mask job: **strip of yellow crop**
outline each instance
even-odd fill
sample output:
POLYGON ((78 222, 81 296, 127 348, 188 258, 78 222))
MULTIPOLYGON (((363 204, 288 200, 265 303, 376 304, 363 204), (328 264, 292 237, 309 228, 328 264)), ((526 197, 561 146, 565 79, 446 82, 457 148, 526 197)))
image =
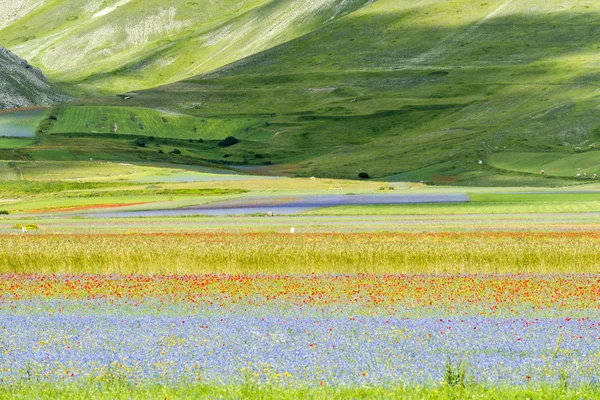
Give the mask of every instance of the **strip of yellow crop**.
POLYGON ((209 234, 99 235, 7 235, 0 238, 0 272, 55 273, 122 273, 159 274, 248 273, 279 274, 342 273, 592 273, 600 272, 600 233, 582 233, 499 234, 481 233, 457 234, 249 234, 209 234))

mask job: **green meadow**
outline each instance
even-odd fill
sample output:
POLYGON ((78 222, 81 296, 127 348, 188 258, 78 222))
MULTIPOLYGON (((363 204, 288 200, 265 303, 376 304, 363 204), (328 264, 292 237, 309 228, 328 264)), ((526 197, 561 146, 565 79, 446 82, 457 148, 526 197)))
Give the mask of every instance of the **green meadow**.
POLYGON ((20 148, 28 146, 33 143, 33 139, 29 138, 16 138, 0 137, 0 150, 7 150, 20 148))
POLYGON ((513 194, 493 194, 469 193, 470 203, 444 204, 434 204, 372 205, 340 206, 314 210, 303 213, 307 215, 336 216, 383 215, 450 215, 473 214, 512 214, 577 213, 600 212, 600 193, 580 193, 566 194, 558 192, 553 193, 513 194))
POLYGON ((246 132, 259 122, 258 120, 200 118, 181 114, 171 114, 149 109, 121 107, 104 107, 83 106, 63 109, 56 114, 57 120, 47 134, 65 134, 90 133, 128 135, 143 137, 151 137, 200 140, 219 140, 230 136, 243 137, 246 132))
POLYGON ((188 399, 206 399, 223 398, 275 400, 284 399, 379 399, 428 399, 443 400, 466 399, 496 399, 500 397, 506 399, 572 400, 584 398, 594 398, 598 396, 598 389, 594 387, 575 389, 549 386, 537 387, 488 388, 481 386, 462 388, 443 386, 436 388, 416 388, 412 387, 382 388, 367 387, 347 388, 314 388, 290 389, 283 387, 270 387, 250 382, 242 386, 215 386, 196 384, 174 388, 168 388, 158 385, 148 385, 144 387, 134 387, 117 381, 106 385, 46 385, 42 384, 24 385, 7 389, 0 389, 3 396, 10 399, 25 399, 32 398, 43 399, 66 398, 79 400, 88 399, 110 399, 119 398, 136 399, 159 398, 188 399))

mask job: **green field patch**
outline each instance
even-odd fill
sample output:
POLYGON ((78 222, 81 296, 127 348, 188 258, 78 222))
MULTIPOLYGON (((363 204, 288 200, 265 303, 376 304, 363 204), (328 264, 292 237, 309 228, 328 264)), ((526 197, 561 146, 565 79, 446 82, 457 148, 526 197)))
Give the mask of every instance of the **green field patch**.
POLYGON ((278 384, 255 384, 252 380, 242 385, 181 384, 177 386, 167 386, 152 382, 141 385, 133 385, 125 378, 115 374, 110 381, 106 378, 99 383, 88 377, 78 381, 57 384, 36 381, 29 383, 24 380, 15 385, 0 387, 0 394, 5 398, 25 399, 30 398, 68 398, 76 400, 93 397, 99 400, 121 398, 133 399, 180 398, 210 399, 219 398, 257 399, 268 400, 288 400, 306 398, 317 400, 342 399, 346 398, 355 399, 404 399, 408 400, 425 399, 447 400, 475 398, 483 400, 506 399, 516 399, 561 400, 585 398, 590 399, 600 396, 600 391, 596 386, 568 388, 557 385, 487 386, 477 384, 452 386, 443 384, 431 387, 414 386, 382 387, 375 386, 355 387, 308 387, 302 388, 288 387, 278 384))
POLYGON ((115 187, 127 185, 127 183, 119 182, 80 182, 58 181, 36 181, 14 180, 8 180, 6 181, 0 181, 0 197, 7 198, 13 198, 23 196, 45 194, 53 194, 67 191, 97 189, 111 187, 115 187))
MULTIPOLYGON (((240 180, 241 176, 229 171, 198 166, 148 163, 148 162, 134 164, 125 162, 116 162, 88 161, 18 161, 10 164, 19 168, 26 180, 37 181, 72 181, 105 182, 114 181, 119 182, 126 181, 144 183, 171 182, 175 183, 180 182, 231 180, 240 180)), ((0 162, 0 181, 15 179, 15 168, 10 168, 8 162, 0 162)), ((261 177, 250 177, 254 179, 261 179, 261 177)))
POLYGON ((142 137, 155 137, 181 139, 204 140, 220 140, 229 136, 242 137, 254 126, 261 122, 256 119, 235 118, 223 119, 195 117, 181 114, 170 114, 151 109, 120 107, 81 106, 61 109, 58 114, 57 121, 49 133, 54 134, 67 134, 88 133, 124 135, 130 135, 142 137))
MULTIPOLYGON (((33 137, 35 134, 37 126, 47 113, 49 109, 43 108, 36 108, 32 109, 12 110, 0 111, 0 137, 33 137)), ((0 143, 0 149, 4 148, 0 143)))
POLYGON ((487 163, 492 167, 506 170, 523 172, 541 175, 542 170, 544 175, 570 177, 575 177, 579 174, 581 179, 584 179, 582 174, 586 174, 588 179, 592 179, 593 174, 600 175, 600 152, 596 151, 589 151, 582 153, 569 154, 561 153, 525 153, 513 152, 493 154, 487 158, 487 163))
POLYGON ((0 137, 0 149, 15 149, 25 147, 30 145, 33 143, 33 139, 16 137, 14 138, 0 137))
POLYGON ((542 203, 565 202, 589 202, 600 201, 600 192, 596 193, 589 192, 591 193, 549 193, 499 194, 468 194, 472 202, 497 203, 512 203, 533 202, 542 203))
POLYGON ((152 196, 150 195, 159 196, 214 196, 235 195, 249 192, 247 190, 239 189, 213 188, 200 188, 178 189, 162 189, 118 190, 77 191, 65 193, 59 197, 72 198, 82 198, 105 197, 139 196, 152 196))
POLYGON ((74 158, 73 154, 70 150, 66 149, 62 149, 53 149, 33 150, 28 153, 32 158, 36 160, 51 161, 66 161, 73 160, 74 158))
POLYGON ((440 204, 416 204, 394 205, 372 205, 342 206, 317 209, 303 213, 303 215, 336 216, 362 216, 409 215, 450 215, 473 214, 524 214, 547 213, 571 213, 600 212, 600 199, 596 201, 586 201, 566 202, 562 201, 546 202, 541 201, 519 202, 483 202, 440 204))

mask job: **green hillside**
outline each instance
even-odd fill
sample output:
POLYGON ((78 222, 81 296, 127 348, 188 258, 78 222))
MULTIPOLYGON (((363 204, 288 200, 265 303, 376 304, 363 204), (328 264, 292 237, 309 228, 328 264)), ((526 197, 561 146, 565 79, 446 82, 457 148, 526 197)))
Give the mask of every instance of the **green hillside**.
MULTIPOLYGON (((600 2, 567 0, 458 0, 380 0, 373 2, 301 2, 283 0, 275 2, 207 2, 201 10, 210 14, 211 28, 187 27, 186 39, 158 42, 117 52, 99 41, 99 56, 87 56, 71 65, 56 64, 52 74, 64 82, 110 90, 167 82, 197 72, 204 72, 276 44, 282 44, 207 73, 153 89, 132 92, 125 96, 89 98, 83 102, 87 108, 62 107, 54 127, 35 145, 85 158, 90 149, 79 147, 94 135, 97 154, 118 158, 141 151, 124 135, 153 136, 181 141, 167 144, 183 147, 183 156, 211 163, 255 166, 254 171, 309 176, 356 178, 361 171, 376 179, 423 181, 441 184, 554 186, 590 182, 600 161, 596 144, 600 139, 600 2), (264 41, 264 32, 276 25, 267 24, 281 11, 299 7, 306 11, 302 24, 278 25, 282 33, 274 40, 264 41), (198 46, 207 29, 215 33, 235 20, 252 30, 232 32, 236 45, 218 41, 198 46), (157 134, 139 130, 129 118, 130 108, 151 110, 157 134), (215 142, 188 145, 182 140, 203 137, 217 139, 223 131, 242 140, 224 149, 215 142), (189 135, 198 120, 222 121, 214 134, 189 135), (151 61, 173 53, 186 58, 186 68, 176 62, 155 70, 151 61), (177 115, 181 123, 162 124, 159 114, 177 115), (115 119, 120 129, 111 137, 108 123, 115 119), (125 152, 116 154, 113 146, 120 139, 125 152), (588 178, 576 177, 578 168, 585 168, 588 178), (264 46, 246 45, 259 39, 264 46), (129 61, 117 61, 126 54, 129 61)), ((82 37, 82 29, 111 26, 130 17, 128 9, 150 4, 131 0, 115 10, 109 20, 80 17, 74 30, 62 29, 56 44, 70 43, 70 37, 82 37)), ((42 6, 24 18, 37 28, 45 25, 35 20, 61 1, 42 6)), ((173 3, 182 10, 178 15, 194 15, 191 3, 173 3)), ((0 39, 16 33, 15 23, 0 31, 0 39)), ((16 50, 34 49, 34 39, 15 45, 16 50)), ((35 148, 20 150, 27 158, 35 148)), ((46 49, 33 56, 41 61, 46 49)))
POLYGON ((74 85, 76 91, 103 92, 122 92, 172 82, 214 69, 302 35, 361 7, 368 0, 204 0, 190 1, 178 0, 166 2, 155 0, 16 0, 14 5, 6 5, 8 18, 0 21, 0 42, 17 54, 43 69, 53 81, 74 85))
MULTIPOLYGON (((361 169, 378 178, 422 180, 444 183, 499 184, 540 180, 549 185, 562 184, 567 181, 523 175, 541 170, 543 165, 534 163, 528 171, 505 164, 498 168, 487 160, 494 154, 506 152, 550 152, 561 157, 583 152, 600 159, 595 147, 600 119, 598 90, 600 86, 600 3, 569 0, 501 1, 379 0, 308 35, 208 74, 138 94, 131 102, 148 107, 167 107, 198 116, 221 115, 271 116, 261 135, 266 145, 302 150, 302 158, 295 156, 281 170, 307 176, 355 177, 361 169)), ((574 180, 575 174, 556 173, 574 180)))

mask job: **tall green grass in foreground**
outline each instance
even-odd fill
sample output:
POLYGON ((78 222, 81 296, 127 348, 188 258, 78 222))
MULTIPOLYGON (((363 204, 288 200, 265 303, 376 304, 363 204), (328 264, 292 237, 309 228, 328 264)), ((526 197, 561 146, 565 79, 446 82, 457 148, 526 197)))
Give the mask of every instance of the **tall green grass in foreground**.
POLYGON ((371 387, 349 388, 340 387, 304 388, 296 389, 249 384, 241 386, 213 386, 198 384, 185 385, 180 387, 167 387, 159 385, 149 385, 140 387, 117 383, 110 384, 91 384, 77 383, 56 385, 37 383, 29 383, 14 387, 8 386, 0 386, 0 396, 4 399, 54 399, 58 398, 79 399, 239 399, 262 399, 266 400, 295 399, 426 399, 448 400, 469 399, 531 399, 540 400, 569 399, 594 399, 600 397, 600 389, 596 387, 588 387, 573 389, 555 386, 492 387, 476 386, 454 387, 443 384, 436 388, 407 387, 387 388, 371 387))
POLYGON ((246 234, 225 233, 175 234, 141 234, 57 235, 15 234, 2 236, 0 242, 0 273, 77 273, 162 274, 202 274, 207 273, 262 274, 359 273, 420 273, 597 273, 600 269, 600 232, 578 233, 497 233, 369 234, 283 234, 268 233, 246 234))

